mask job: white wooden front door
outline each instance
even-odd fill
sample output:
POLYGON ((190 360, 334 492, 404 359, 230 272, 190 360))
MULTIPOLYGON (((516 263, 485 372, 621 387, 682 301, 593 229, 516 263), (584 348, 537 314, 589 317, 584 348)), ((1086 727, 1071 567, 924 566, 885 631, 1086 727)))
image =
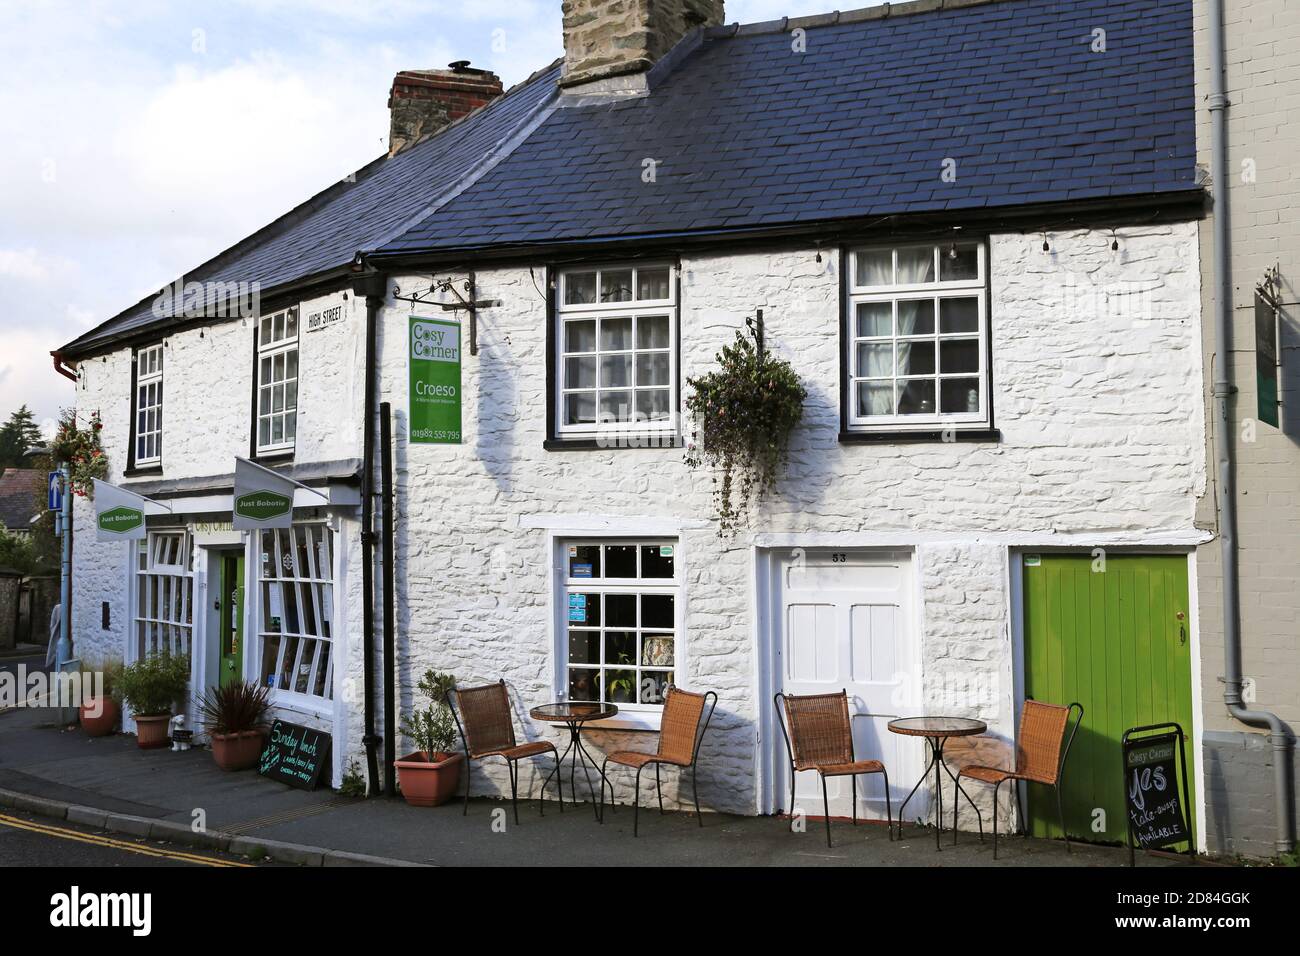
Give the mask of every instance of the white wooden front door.
MULTIPOLYGON (((907 740, 887 731, 888 720, 914 714, 917 691, 915 631, 911 595, 911 559, 908 553, 796 548, 774 560, 774 632, 776 689, 795 695, 848 692, 850 713, 869 715, 852 719, 855 758, 882 760, 888 773, 894 813, 919 772, 907 740)), ((880 774, 857 778, 858 814, 860 819, 885 818, 884 786, 880 774)), ((823 815, 821 781, 814 771, 796 775, 795 808, 810 816, 823 815)), ((789 812, 790 774, 784 739, 776 729, 775 792, 778 808, 789 812)), ((831 816, 852 816, 850 777, 827 779, 831 816)))

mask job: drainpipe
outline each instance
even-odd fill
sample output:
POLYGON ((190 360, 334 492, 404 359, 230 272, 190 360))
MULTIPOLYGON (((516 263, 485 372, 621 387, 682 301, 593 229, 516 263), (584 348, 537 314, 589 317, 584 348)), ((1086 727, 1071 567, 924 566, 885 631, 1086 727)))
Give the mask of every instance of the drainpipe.
POLYGON ((388 797, 397 797, 395 758, 396 708, 395 679, 395 546, 394 511, 395 495, 393 487, 391 428, 392 415, 390 402, 382 402, 380 406, 380 426, 381 430, 382 558, 384 573, 382 590, 383 600, 383 660, 385 792, 388 797))
POLYGON ((1214 323, 1213 434, 1217 473, 1216 489, 1223 583, 1224 673, 1224 702, 1231 717, 1251 727, 1267 727, 1273 749, 1277 816, 1276 850, 1280 854, 1292 851, 1293 794, 1289 786, 1290 734, 1284 723, 1274 713, 1246 708, 1242 699, 1241 649, 1234 474, 1229 399, 1234 392, 1229 349, 1233 308, 1229 233, 1227 107, 1223 0, 1209 0, 1209 42, 1211 58, 1209 107, 1211 122, 1211 154, 1214 303, 1214 323))
POLYGON ((375 419, 377 330, 379 313, 386 299, 386 278, 379 273, 366 273, 354 279, 353 294, 365 297, 366 309, 363 443, 361 485, 362 600, 363 630, 364 732, 363 740, 367 762, 367 795, 379 794, 379 771, 376 750, 381 741, 375 732, 374 662, 374 551, 373 516, 374 425, 375 419))

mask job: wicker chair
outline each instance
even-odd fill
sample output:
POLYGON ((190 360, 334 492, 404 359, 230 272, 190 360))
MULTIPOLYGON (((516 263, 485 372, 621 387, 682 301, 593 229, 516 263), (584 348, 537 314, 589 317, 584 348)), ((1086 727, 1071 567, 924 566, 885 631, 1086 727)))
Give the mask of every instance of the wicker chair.
POLYGON ((888 776, 883 763, 877 760, 857 760, 854 753, 851 719, 849 712, 847 690, 832 694, 798 696, 776 693, 774 701, 785 741, 791 769, 791 788, 790 811, 794 810, 796 772, 817 770, 822 786, 828 848, 832 845, 828 794, 826 781, 828 777, 847 776, 851 777, 853 825, 857 825, 856 804, 856 777, 862 774, 881 773, 884 780, 889 840, 892 839, 892 809, 890 803, 888 776))
MULTIPOLYGON (((654 765, 657 795, 660 812, 664 813, 659 765, 666 764, 692 770, 692 790, 697 817, 702 828, 703 823, 698 796, 697 760, 700 747, 717 702, 717 694, 711 691, 702 694, 689 692, 670 685, 666 692, 657 749, 654 753, 619 751, 608 754, 602 764, 600 800, 601 816, 603 820, 606 767, 611 763, 636 769, 634 804, 634 837, 638 835, 640 778, 645 766, 654 765)), ((611 807, 613 803, 613 786, 611 782, 610 787, 611 807)))
MULTIPOLYGON (((452 709, 465 751, 466 758, 464 808, 463 813, 467 815, 470 786, 470 762, 496 756, 506 759, 510 775, 512 804, 516 825, 519 821, 517 800, 518 760, 550 752, 555 756, 558 781, 559 755, 554 743, 541 740, 517 745, 508 690, 503 679, 496 683, 472 688, 454 688, 450 695, 453 705, 452 709)), ((539 809, 544 816, 544 792, 539 797, 539 809)), ((563 813, 562 786, 560 792, 560 808, 563 813)))
MULTIPOLYGON (((1069 750, 1083 717, 1084 707, 1077 701, 1065 707, 1026 699, 1022 710, 1019 732, 1020 741, 1016 751, 1015 770, 974 765, 961 768, 953 784, 958 788, 962 776, 994 785, 993 836, 993 857, 997 859, 998 817, 997 797, 1000 786, 1005 782, 1011 782, 1016 801, 1018 818, 1025 831, 1025 819, 1020 810, 1020 799, 1016 782, 1021 781, 1051 786, 1055 792, 1060 825, 1068 852, 1072 853, 1064 818, 1060 787, 1069 750), (1066 731, 1071 713, 1077 707, 1079 712, 1067 739, 1066 731)), ((957 825, 958 805, 954 791, 953 842, 957 843, 957 825)), ((981 840, 983 839, 982 820, 977 812, 981 840)))

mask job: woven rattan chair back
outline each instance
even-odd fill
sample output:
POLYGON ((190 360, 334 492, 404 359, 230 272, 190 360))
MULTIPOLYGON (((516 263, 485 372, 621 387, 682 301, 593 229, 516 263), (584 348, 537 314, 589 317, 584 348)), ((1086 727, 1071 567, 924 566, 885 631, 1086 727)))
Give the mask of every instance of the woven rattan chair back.
POLYGON ((1056 784, 1060 770, 1061 752, 1070 711, 1068 707, 1026 699, 1023 706, 1019 734, 1020 741, 1017 753, 1017 771, 1029 780, 1046 784, 1056 784))
POLYGON ((804 696, 784 695, 783 699, 788 723, 795 769, 800 771, 821 766, 853 763, 853 745, 847 694, 842 691, 834 694, 810 695, 804 696))
POLYGON ((506 685, 502 682, 471 688, 456 688, 455 697, 460 709, 466 741, 471 756, 506 749, 514 746, 516 742, 509 697, 506 685))
POLYGON ((689 765, 693 759, 700 725, 706 705, 706 695, 684 691, 671 686, 667 692, 661 725, 657 755, 670 763, 689 765))

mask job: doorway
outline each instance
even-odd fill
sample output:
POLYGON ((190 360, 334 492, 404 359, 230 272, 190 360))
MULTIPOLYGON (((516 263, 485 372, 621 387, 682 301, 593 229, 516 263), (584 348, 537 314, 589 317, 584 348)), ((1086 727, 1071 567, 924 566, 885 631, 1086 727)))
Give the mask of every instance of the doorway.
POLYGON ((217 613, 218 626, 217 630, 218 686, 225 687, 244 680, 244 603, 245 581, 244 577, 245 559, 242 551, 224 551, 217 554, 219 572, 214 609, 217 613))
MULTIPOLYGON (((1188 760, 1189 828, 1195 833, 1196 780, 1193 723, 1192 650, 1188 587, 1188 558, 1184 555, 1128 555, 1028 554, 1023 555, 1024 687, 1027 698, 1064 705, 1078 700, 1086 711, 1070 752, 1062 792, 1066 826, 1072 839, 1121 844, 1126 838, 1125 796, 1121 761, 1121 738, 1127 728, 1173 721, 1183 726, 1188 760)), ((1030 834, 1039 837, 1060 837, 1055 804, 1050 788, 1029 785, 1027 810, 1030 834)))
MULTIPOLYGON (((797 695, 848 692, 850 713, 867 715, 851 719, 856 758, 882 760, 889 774, 892 805, 896 809, 919 772, 914 743, 887 731, 888 720, 914 713, 918 694, 918 651, 913 598, 911 556, 906 552, 797 548, 772 555, 771 634, 773 683, 777 691, 797 695)), ((789 762, 780 728, 774 725, 772 736, 775 809, 790 813, 789 762)), ((858 818, 885 820, 886 812, 883 778, 872 774, 857 781, 858 818)), ((797 774, 794 806, 817 816, 822 808, 821 782, 814 771, 797 774)), ((851 817, 853 809, 849 777, 828 778, 827 789, 831 816, 851 817)))

